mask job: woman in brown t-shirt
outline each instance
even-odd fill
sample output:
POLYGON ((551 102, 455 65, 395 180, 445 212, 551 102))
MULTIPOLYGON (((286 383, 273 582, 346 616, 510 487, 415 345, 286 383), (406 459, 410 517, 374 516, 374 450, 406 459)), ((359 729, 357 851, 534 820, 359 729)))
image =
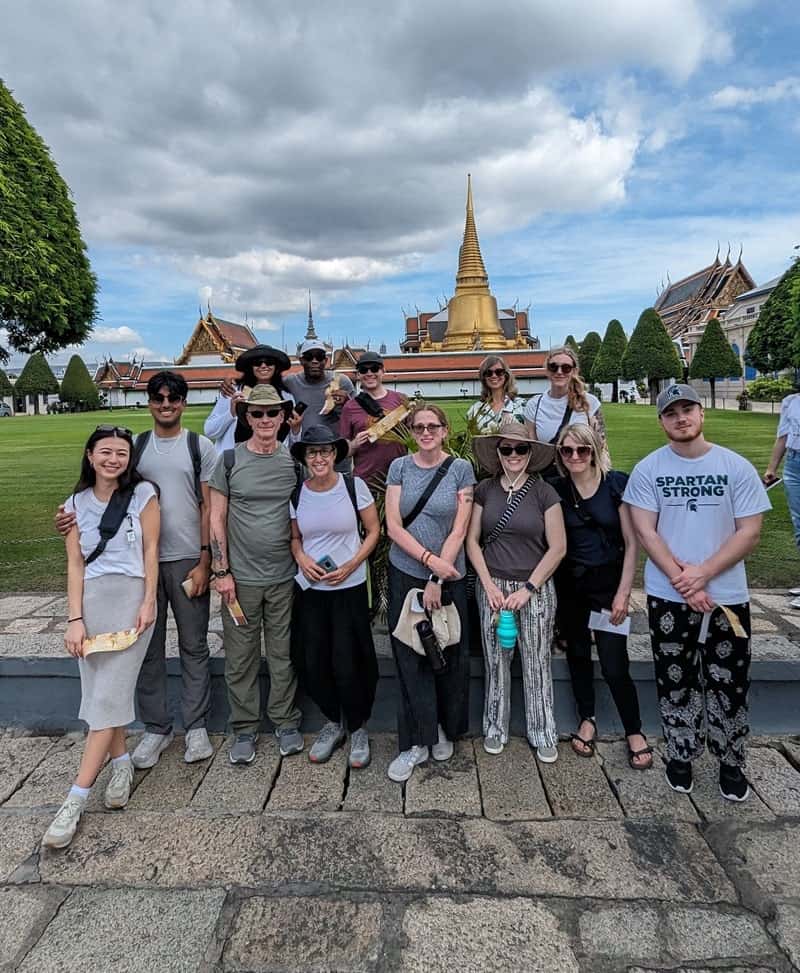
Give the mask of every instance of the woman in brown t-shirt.
POLYGON ((554 461, 554 447, 534 440, 523 425, 513 422, 504 425, 499 434, 476 437, 472 443, 477 460, 492 476, 478 484, 466 543, 467 553, 478 576, 477 595, 486 670, 483 725, 484 747, 488 754, 501 753, 509 736, 512 651, 501 648, 496 637, 495 616, 502 608, 515 611, 523 675, 527 737, 542 762, 554 762, 557 758, 557 735, 553 710, 553 690, 550 659, 556 602, 552 575, 567 551, 564 524, 558 493, 536 474, 554 461))

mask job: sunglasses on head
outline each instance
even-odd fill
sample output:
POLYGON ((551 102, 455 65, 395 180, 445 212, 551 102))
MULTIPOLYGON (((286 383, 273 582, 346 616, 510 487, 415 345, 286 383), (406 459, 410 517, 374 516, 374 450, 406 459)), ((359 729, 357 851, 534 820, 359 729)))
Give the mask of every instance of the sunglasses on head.
POLYGON ((323 362, 327 356, 325 352, 321 351, 312 351, 305 353, 301 356, 303 360, 309 362, 313 361, 318 362, 323 362))
POLYGON ((496 448, 499 454, 506 457, 510 456, 514 453, 521 456, 529 454, 531 450, 531 444, 526 442, 522 442, 512 445, 501 445, 496 448))
POLYGON ((149 395, 149 402, 156 403, 168 402, 171 404, 176 404, 184 399, 180 393, 170 393, 166 395, 160 394, 155 394, 149 395))
POLYGON ((418 423, 411 426, 412 432, 417 435, 421 435, 425 433, 433 433, 442 428, 443 428, 441 423, 418 423))
POLYGON ((98 433, 107 433, 124 437, 132 438, 133 435, 131 430, 125 427, 107 424, 101 424, 96 427, 95 432, 98 433))
POLYGON ((265 417, 272 418, 276 418, 283 414, 283 409, 279 407, 266 409, 251 409, 247 411, 247 415, 257 420, 261 419, 265 417))
POLYGON ((593 448, 589 445, 579 445, 574 447, 569 445, 560 445, 558 448, 561 456, 565 458, 571 458, 573 455, 580 459, 586 459, 592 454, 593 448))
POLYGON ((253 367, 267 366, 276 367, 276 362, 273 360, 265 358, 261 358, 253 361, 253 367))
POLYGON ((506 374, 505 368, 499 367, 497 368, 488 368, 484 373, 486 377, 504 377, 506 374))
POLYGON ((357 365, 357 372, 362 375, 368 373, 377 373, 382 370, 383 366, 377 363, 373 363, 369 364, 357 365))
POLYGON ((561 372, 566 375, 571 373, 575 366, 571 363, 564 363, 548 362, 547 367, 548 371, 554 374, 561 372))

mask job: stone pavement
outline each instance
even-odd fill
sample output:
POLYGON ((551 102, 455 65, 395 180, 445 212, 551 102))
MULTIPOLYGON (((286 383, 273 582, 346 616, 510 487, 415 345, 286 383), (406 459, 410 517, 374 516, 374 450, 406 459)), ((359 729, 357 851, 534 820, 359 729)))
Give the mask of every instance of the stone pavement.
POLYGON ((108 770, 104 771, 70 850, 41 853, 38 841, 71 782, 82 750, 82 736, 33 737, 0 733, 0 971, 30 973, 286 971, 592 971, 787 971, 800 968, 800 737, 753 740, 748 768, 755 792, 746 804, 733 806, 720 799, 710 759, 700 761, 694 794, 678 796, 665 785, 661 760, 645 774, 629 769, 622 740, 603 740, 594 759, 579 759, 563 741, 556 765, 539 766, 526 742, 515 738, 501 756, 488 757, 477 740, 459 741, 452 761, 419 768, 404 788, 384 776, 396 742, 389 734, 373 737, 373 765, 350 773, 344 749, 319 768, 302 755, 281 760, 273 739, 262 735, 256 762, 248 768, 229 765, 225 740, 215 736, 215 756, 200 764, 185 766, 179 738, 150 772, 138 772, 129 808, 106 813, 100 801, 108 770))

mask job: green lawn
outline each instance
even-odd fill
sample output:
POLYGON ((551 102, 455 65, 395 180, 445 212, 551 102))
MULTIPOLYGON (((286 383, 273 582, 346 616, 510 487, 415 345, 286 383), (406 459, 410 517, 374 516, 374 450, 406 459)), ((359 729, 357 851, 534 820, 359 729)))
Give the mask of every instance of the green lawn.
MULTIPOLYGON (((75 415, 17 417, 0 420, 0 574, 0 590, 61 590, 65 583, 63 546, 53 533, 52 518, 56 507, 70 492, 78 475, 82 445, 98 422, 113 422, 131 427, 135 432, 150 427, 149 413, 144 409, 75 415)), ((754 586, 781 587, 800 583, 800 560, 793 539, 784 492, 780 486, 769 493, 775 509, 765 517, 761 545, 749 561, 749 579, 754 586)), ((710 440, 737 450, 751 460, 760 472, 765 468, 774 441, 777 417, 767 414, 709 410, 706 415, 706 432, 710 440)), ((653 408, 646 406, 604 405, 614 467, 629 471, 637 460, 664 442, 653 408)), ((186 426, 200 431, 209 407, 188 407, 185 416, 186 426)), ((466 409, 465 402, 448 400, 441 403, 455 425, 460 422, 466 409)))

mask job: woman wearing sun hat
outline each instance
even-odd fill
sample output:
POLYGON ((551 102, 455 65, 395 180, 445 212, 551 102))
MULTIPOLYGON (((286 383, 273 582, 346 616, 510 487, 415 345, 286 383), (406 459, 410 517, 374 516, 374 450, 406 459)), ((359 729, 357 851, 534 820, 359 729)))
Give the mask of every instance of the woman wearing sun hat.
POLYGON ((483 728, 485 750, 491 754, 501 753, 509 737, 512 652, 499 645, 495 624, 496 614, 503 608, 515 612, 523 676, 527 737, 539 760, 553 763, 558 757, 551 669, 551 650, 556 604, 553 574, 566 552, 566 539, 559 495, 537 473, 554 462, 554 446, 537 441, 523 424, 513 421, 504 424, 498 433, 473 438, 473 448, 477 461, 492 477, 478 483, 466 544, 467 552, 480 582, 476 587, 486 671, 483 728))

